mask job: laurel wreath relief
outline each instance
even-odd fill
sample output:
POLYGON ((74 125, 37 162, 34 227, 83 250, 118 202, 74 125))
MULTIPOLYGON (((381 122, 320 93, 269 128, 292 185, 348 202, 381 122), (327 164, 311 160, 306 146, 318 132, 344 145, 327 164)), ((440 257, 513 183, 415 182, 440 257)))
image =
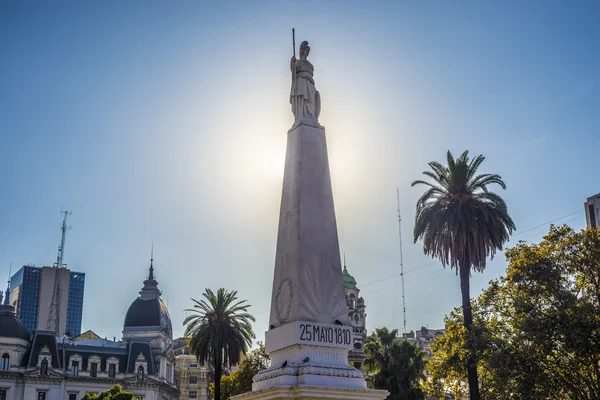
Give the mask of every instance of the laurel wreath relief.
POLYGON ((276 317, 280 323, 286 323, 290 317, 292 306, 294 294, 293 287, 291 282, 287 277, 280 282, 277 292, 275 300, 276 317), (281 312, 281 303, 280 298, 284 284, 287 284, 289 289, 289 300, 285 312, 285 313, 282 317, 281 312))

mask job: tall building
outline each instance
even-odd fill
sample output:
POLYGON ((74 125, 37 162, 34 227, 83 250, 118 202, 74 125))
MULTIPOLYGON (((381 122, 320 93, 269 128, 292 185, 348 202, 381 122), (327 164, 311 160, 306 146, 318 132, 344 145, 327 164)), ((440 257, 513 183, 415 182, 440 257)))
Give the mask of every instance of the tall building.
POLYGON ((348 315, 352 329, 352 336, 353 346, 348 355, 348 361, 357 368, 360 369, 363 362, 366 357, 364 346, 367 335, 366 322, 366 307, 364 303, 364 299, 359 295, 360 291, 357 287, 357 283, 355 279, 348 271, 344 259, 344 266, 342 274, 344 283, 344 290, 348 307, 348 315))
POLYGON ((11 294, 10 303, 15 307, 17 316, 28 328, 31 333, 35 329, 47 329, 48 321, 56 277, 58 273, 61 290, 59 299, 60 303, 59 327, 58 336, 62 336, 69 331, 70 336, 78 336, 81 332, 85 278, 85 273, 71 271, 65 268, 25 266, 12 275, 10 288, 11 294))
POLYGON ((584 204, 586 219, 587 227, 595 227, 600 226, 600 192, 599 194, 589 197, 584 204))

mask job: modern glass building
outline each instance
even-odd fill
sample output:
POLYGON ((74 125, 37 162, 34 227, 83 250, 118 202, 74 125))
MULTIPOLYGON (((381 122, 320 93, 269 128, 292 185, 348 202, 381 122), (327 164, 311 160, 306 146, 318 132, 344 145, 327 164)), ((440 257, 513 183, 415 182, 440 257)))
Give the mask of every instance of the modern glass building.
POLYGON ((16 308, 16 316, 29 328, 30 334, 36 328, 38 308, 41 268, 30 266, 24 266, 15 273, 11 278, 10 284, 12 296, 11 302, 16 308))
MULTIPOLYGON (((30 333, 37 327, 40 309, 39 305, 40 299, 41 287, 53 287, 54 282, 42 282, 42 278, 41 267, 29 266, 24 266, 15 273, 11 278, 10 289, 11 287, 11 303, 15 306, 17 317, 26 324, 29 329, 30 333)), ((70 271, 66 318, 64 331, 69 331, 72 336, 78 336, 81 332, 85 279, 85 273, 70 271)), ((41 319, 43 322, 47 317, 41 319)), ((46 327, 39 327, 43 329, 46 327)))
POLYGON ((83 305, 85 278, 85 274, 83 273, 71 271, 70 278, 66 324, 66 331, 70 332, 72 337, 79 336, 81 332, 83 305))

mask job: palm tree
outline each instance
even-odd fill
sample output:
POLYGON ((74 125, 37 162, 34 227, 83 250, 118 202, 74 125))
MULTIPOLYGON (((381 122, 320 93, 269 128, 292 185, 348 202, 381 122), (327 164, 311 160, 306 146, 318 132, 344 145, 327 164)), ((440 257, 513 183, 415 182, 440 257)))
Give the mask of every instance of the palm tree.
POLYGON ((212 362, 215 373, 215 399, 220 400, 220 385, 223 365, 230 366, 235 365, 240 361, 242 354, 246 355, 249 347, 255 335, 252 329, 250 321, 255 322, 255 318, 246 311, 250 305, 246 304, 246 300, 238 301, 237 297, 237 291, 228 291, 221 287, 215 295, 210 289, 206 289, 203 295, 205 299, 199 301, 192 299, 195 308, 184 310, 194 313, 186 318, 182 324, 186 325, 185 336, 190 338, 189 344, 191 352, 198 357, 199 362, 212 362))
POLYGON ((387 327, 376 328, 375 332, 368 336, 365 341, 365 350, 367 357, 364 362, 365 371, 372 373, 377 373, 386 362, 386 361, 389 356, 389 349, 397 338, 398 329, 394 329, 389 331, 387 327))
POLYGON ((397 337, 397 330, 390 331, 386 328, 381 328, 367 338, 365 345, 367 356, 364 364, 367 371, 372 373, 373 386, 377 389, 384 389, 390 391, 389 400, 421 400, 425 398, 424 393, 420 386, 425 379, 425 354, 421 348, 397 337))
POLYGON ((442 263, 456 269, 460 277, 464 323, 467 333, 467 371, 471 400, 480 400, 475 355, 473 351, 471 336, 473 318, 470 297, 470 273, 472 269, 480 273, 486 268, 486 258, 495 254, 496 250, 501 250, 515 228, 514 223, 508 213, 506 204, 500 196, 488 190, 488 185, 497 184, 505 190, 505 184, 499 175, 491 174, 476 174, 478 168, 485 158, 481 155, 470 161, 466 150, 457 160, 447 151, 447 167, 435 161, 428 163, 432 171, 426 171, 422 173, 432 179, 434 183, 418 180, 411 185, 423 184, 429 187, 417 202, 414 232, 414 241, 422 240, 425 254, 438 258, 442 263))

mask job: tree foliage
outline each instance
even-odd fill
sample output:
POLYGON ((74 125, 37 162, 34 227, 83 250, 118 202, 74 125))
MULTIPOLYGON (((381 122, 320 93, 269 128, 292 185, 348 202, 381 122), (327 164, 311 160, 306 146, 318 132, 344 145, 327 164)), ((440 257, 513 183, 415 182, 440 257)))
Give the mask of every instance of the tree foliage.
MULTIPOLYGON (((474 345, 479 356, 482 399, 559 399, 596 400, 600 398, 600 229, 589 229, 579 232, 565 227, 551 227, 547 236, 538 244, 521 243, 506 252, 509 264, 505 278, 495 279, 474 304, 474 345)), ((466 378, 466 356, 462 350, 466 335, 461 326, 462 313, 457 309, 446 318, 446 333, 431 346, 433 356, 429 366, 430 380, 429 391, 440 398, 446 391, 465 393, 461 384, 466 378)))
POLYGON ((124 391, 121 386, 117 384, 113 386, 109 389, 100 393, 85 393, 81 400, 133 400, 134 396, 134 393, 124 391))
MULTIPOLYGON (((220 400, 227 400, 233 396, 252 391, 252 378, 260 371, 270 367, 270 359, 262 342, 258 342, 258 348, 248 353, 246 357, 240 362, 236 371, 227 376, 222 377, 221 384, 220 400)), ((211 383, 211 395, 214 395, 214 383, 211 383)))
POLYGON ((246 354, 253 338, 255 338, 250 321, 254 322, 255 318, 247 312, 250 305, 246 304, 246 300, 238 301, 237 291, 228 291, 222 288, 215 293, 208 289, 203 293, 204 299, 199 301, 192 299, 195 304, 193 309, 188 309, 192 314, 185 319, 183 324, 186 325, 185 336, 190 338, 189 345, 191 352, 196 355, 199 361, 203 363, 212 363, 215 373, 215 398, 220 398, 220 385, 223 366, 234 366, 240 361, 241 356, 246 354))
MULTIPOLYGON (((472 318, 470 294, 470 277, 471 269, 481 272, 485 269, 487 257, 502 249, 515 227, 503 199, 487 187, 495 183, 505 190, 505 184, 499 175, 491 174, 477 174, 477 170, 484 160, 482 154, 470 161, 467 150, 456 159, 447 151, 447 166, 435 161, 429 163, 431 170, 423 172, 432 182, 417 180, 412 185, 422 184, 428 187, 417 203, 414 232, 414 241, 422 240, 425 253, 439 259, 444 266, 449 265, 457 270, 460 275, 462 302, 465 329, 470 334, 473 323, 472 318)), ((478 380, 476 362, 476 356, 469 334, 464 345, 468 351, 467 367, 470 396, 472 400, 479 400, 478 380)))
POLYGON ((389 331, 386 327, 379 329, 368 337, 365 344, 365 350, 367 354, 364 364, 366 370, 372 374, 372 381, 374 388, 388 390, 390 394, 388 400, 421 400, 425 398, 421 385, 425 378, 425 354, 420 347, 398 338, 396 329, 389 331))

